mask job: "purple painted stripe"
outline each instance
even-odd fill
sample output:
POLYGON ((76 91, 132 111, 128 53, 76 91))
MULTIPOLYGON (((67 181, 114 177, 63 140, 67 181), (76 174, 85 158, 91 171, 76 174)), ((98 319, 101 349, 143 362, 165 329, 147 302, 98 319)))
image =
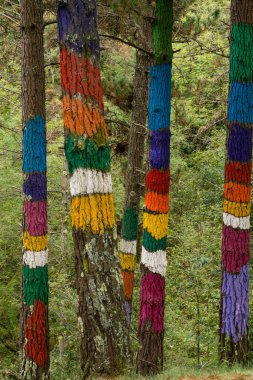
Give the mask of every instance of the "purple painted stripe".
POLYGON ((170 130, 168 129, 164 129, 162 130, 152 131, 150 135, 150 159, 151 167, 153 168, 160 169, 162 168, 167 169, 169 168, 170 160, 170 130))
POLYGON ((247 330, 248 316, 249 290, 249 263, 248 265, 243 266, 239 274, 230 274, 224 271, 223 276, 222 292, 223 298, 222 329, 222 333, 226 334, 236 342, 245 335, 247 330))
POLYGON ((47 234, 47 202, 45 201, 31 202, 33 201, 25 201, 24 205, 25 225, 26 231, 27 229, 31 236, 39 236, 47 234))
POLYGON ((131 319, 131 302, 127 300, 125 300, 125 306, 127 318, 128 325, 130 325, 131 319))
POLYGON ((247 129, 235 124, 229 132, 228 143, 227 142, 228 156, 229 160, 234 161, 247 162, 251 160, 252 156, 252 129, 247 129))
POLYGON ((98 60, 100 51, 99 46, 99 39, 97 29, 96 6, 95 1, 88 4, 81 0, 77 0, 74 2, 70 2, 60 3, 58 7, 58 27, 60 44, 61 42, 78 53, 84 53, 88 56, 94 56, 98 60))
POLYGON ((139 326, 140 330, 146 321, 151 321, 153 326, 153 332, 156 333, 163 331, 164 327, 163 317, 164 311, 165 285, 165 279, 161 276, 157 274, 149 273, 142 278, 140 300, 140 307, 139 326))
POLYGON ((30 174, 25 180, 23 184, 23 191, 26 196, 31 198, 31 200, 35 201, 39 201, 46 200, 47 198, 47 183, 46 174, 44 173, 33 173, 35 174, 30 174))
POLYGON ((242 266, 248 263, 250 255, 250 230, 237 230, 227 226, 223 226, 222 239, 222 261, 223 267, 227 272, 232 273, 237 273, 241 271, 242 266))

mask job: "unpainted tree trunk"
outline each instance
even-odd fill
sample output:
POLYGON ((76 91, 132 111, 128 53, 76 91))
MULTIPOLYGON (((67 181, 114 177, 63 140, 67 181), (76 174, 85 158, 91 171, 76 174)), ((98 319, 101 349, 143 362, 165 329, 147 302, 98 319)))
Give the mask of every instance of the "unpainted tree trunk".
POLYGON ((104 118, 104 109, 99 68, 100 51, 97 24, 96 4, 95 0, 69 0, 59 2, 58 9, 58 21, 60 48, 61 76, 63 95, 63 108, 65 131, 65 152, 70 173, 71 217, 73 233, 77 288, 79 299, 78 318, 81 337, 81 367, 84 379, 93 374, 105 374, 120 373, 126 365, 129 355, 129 340, 127 330, 127 324, 124 307, 124 299, 119 261, 116 249, 116 234, 114 208, 110 168, 110 150, 104 118))
MULTIPOLYGON (((138 50, 136 53, 136 61, 134 82, 132 110, 132 121, 129 135, 128 158, 128 162, 125 180, 124 209, 123 215, 121 236, 120 245, 120 260, 122 272, 125 300, 125 304, 128 322, 130 324, 131 318, 132 300, 134 279, 135 257, 136 257, 138 232, 138 219, 140 203, 140 199, 143 193, 143 187, 142 183, 144 179, 143 174, 143 164, 144 146, 147 133, 146 126, 148 99, 149 77, 149 67, 151 63, 151 55, 138 50)), ((144 17, 141 30, 141 34, 138 39, 140 44, 143 45, 146 50, 151 52, 151 21, 149 17, 144 17)))
POLYGON ((22 355, 21 379, 49 379, 49 337, 48 314, 48 274, 47 259, 48 255, 47 248, 47 196, 46 173, 46 138, 45 115, 45 87, 43 33, 43 11, 42 2, 38 0, 21 0, 22 65, 22 108, 23 130, 23 171, 24 175, 23 190, 24 195, 23 212, 23 256, 22 279, 22 303, 20 317, 20 347, 22 355))
POLYGON ((166 255, 169 204, 170 158, 170 115, 171 85, 172 51, 173 5, 173 0, 157 0, 155 4, 155 16, 152 27, 152 38, 153 64, 150 68, 149 113, 149 168, 146 177, 145 210, 143 216, 143 242, 141 258, 142 279, 141 283, 139 329, 139 348, 137 360, 137 373, 144 375, 152 375, 158 373, 163 367, 164 312, 165 289, 166 255))
POLYGON ((252 96, 253 84, 253 1, 243 0, 231 0, 231 34, 230 57, 230 83, 228 104, 226 152, 223 212, 222 253, 222 281, 220 315, 220 358, 231 363, 239 363, 246 364, 248 360, 248 319, 250 232, 250 217, 252 141, 253 112, 251 105, 253 100, 252 96))
POLYGON ((65 156, 63 159, 62 180, 62 203, 61 201, 62 206, 61 229, 61 247, 62 257, 63 269, 66 265, 66 261, 68 254, 68 221, 69 209, 68 204, 69 200, 68 197, 69 191, 68 170, 67 162, 65 156))

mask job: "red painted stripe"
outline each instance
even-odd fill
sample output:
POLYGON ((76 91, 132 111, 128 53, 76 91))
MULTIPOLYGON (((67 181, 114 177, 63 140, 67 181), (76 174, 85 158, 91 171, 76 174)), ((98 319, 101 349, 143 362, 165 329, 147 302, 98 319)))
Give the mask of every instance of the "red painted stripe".
POLYGON ((67 93, 72 95, 79 93, 84 96, 88 97, 98 104, 102 112, 104 112, 104 108, 102 96, 102 87, 99 69, 97 65, 93 65, 90 60, 90 59, 79 55, 67 49, 62 48, 60 54, 61 73, 62 85, 63 90, 67 93))
POLYGON ((251 182, 251 174, 252 164, 250 161, 249 163, 231 162, 232 163, 227 163, 225 167, 225 177, 226 181, 233 181, 248 184, 251 182))
POLYGON ((48 360, 48 350, 46 338, 46 307, 44 303, 39 300, 35 300, 34 306, 32 314, 27 318, 27 322, 25 334, 27 341, 25 345, 25 354, 41 367, 45 367, 48 360))
POLYGON ((148 172, 146 176, 146 190, 150 190, 159 193, 167 193, 169 192, 170 174, 169 170, 165 171, 162 171, 157 169, 153 169, 148 172))

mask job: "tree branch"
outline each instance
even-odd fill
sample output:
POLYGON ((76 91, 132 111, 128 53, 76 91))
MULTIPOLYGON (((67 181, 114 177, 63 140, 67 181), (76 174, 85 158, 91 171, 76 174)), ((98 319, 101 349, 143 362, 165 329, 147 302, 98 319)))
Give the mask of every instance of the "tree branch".
POLYGON ((146 54, 151 55, 152 55, 152 52, 146 50, 142 48, 134 43, 130 42, 132 41, 125 40, 119 37, 113 35, 101 34, 99 35, 102 37, 109 38, 115 40, 116 40, 123 43, 124 44, 126 44, 140 51, 141 51, 146 54))
POLYGON ((55 19, 53 20, 49 20, 44 22, 43 26, 45 29, 45 27, 50 25, 58 23, 57 22, 57 20, 55 19))

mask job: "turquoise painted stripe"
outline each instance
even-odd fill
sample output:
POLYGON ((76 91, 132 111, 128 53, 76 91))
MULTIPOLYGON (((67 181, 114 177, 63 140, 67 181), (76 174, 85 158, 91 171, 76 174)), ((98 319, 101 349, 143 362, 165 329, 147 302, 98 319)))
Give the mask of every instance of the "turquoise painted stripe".
POLYGON ((253 83, 247 84, 240 83, 236 82, 232 82, 230 89, 229 97, 228 114, 228 121, 230 122, 249 123, 253 123, 253 83))
POLYGON ((36 116, 28 121, 25 126, 23 140, 23 170, 25 173, 40 172, 46 172, 46 138, 45 121, 40 115, 36 115, 36 116))
POLYGON ((168 64, 159 65, 151 66, 150 71, 150 83, 149 106, 149 129, 153 131, 164 128, 168 128, 170 124, 171 106, 171 85, 172 65, 168 64))

